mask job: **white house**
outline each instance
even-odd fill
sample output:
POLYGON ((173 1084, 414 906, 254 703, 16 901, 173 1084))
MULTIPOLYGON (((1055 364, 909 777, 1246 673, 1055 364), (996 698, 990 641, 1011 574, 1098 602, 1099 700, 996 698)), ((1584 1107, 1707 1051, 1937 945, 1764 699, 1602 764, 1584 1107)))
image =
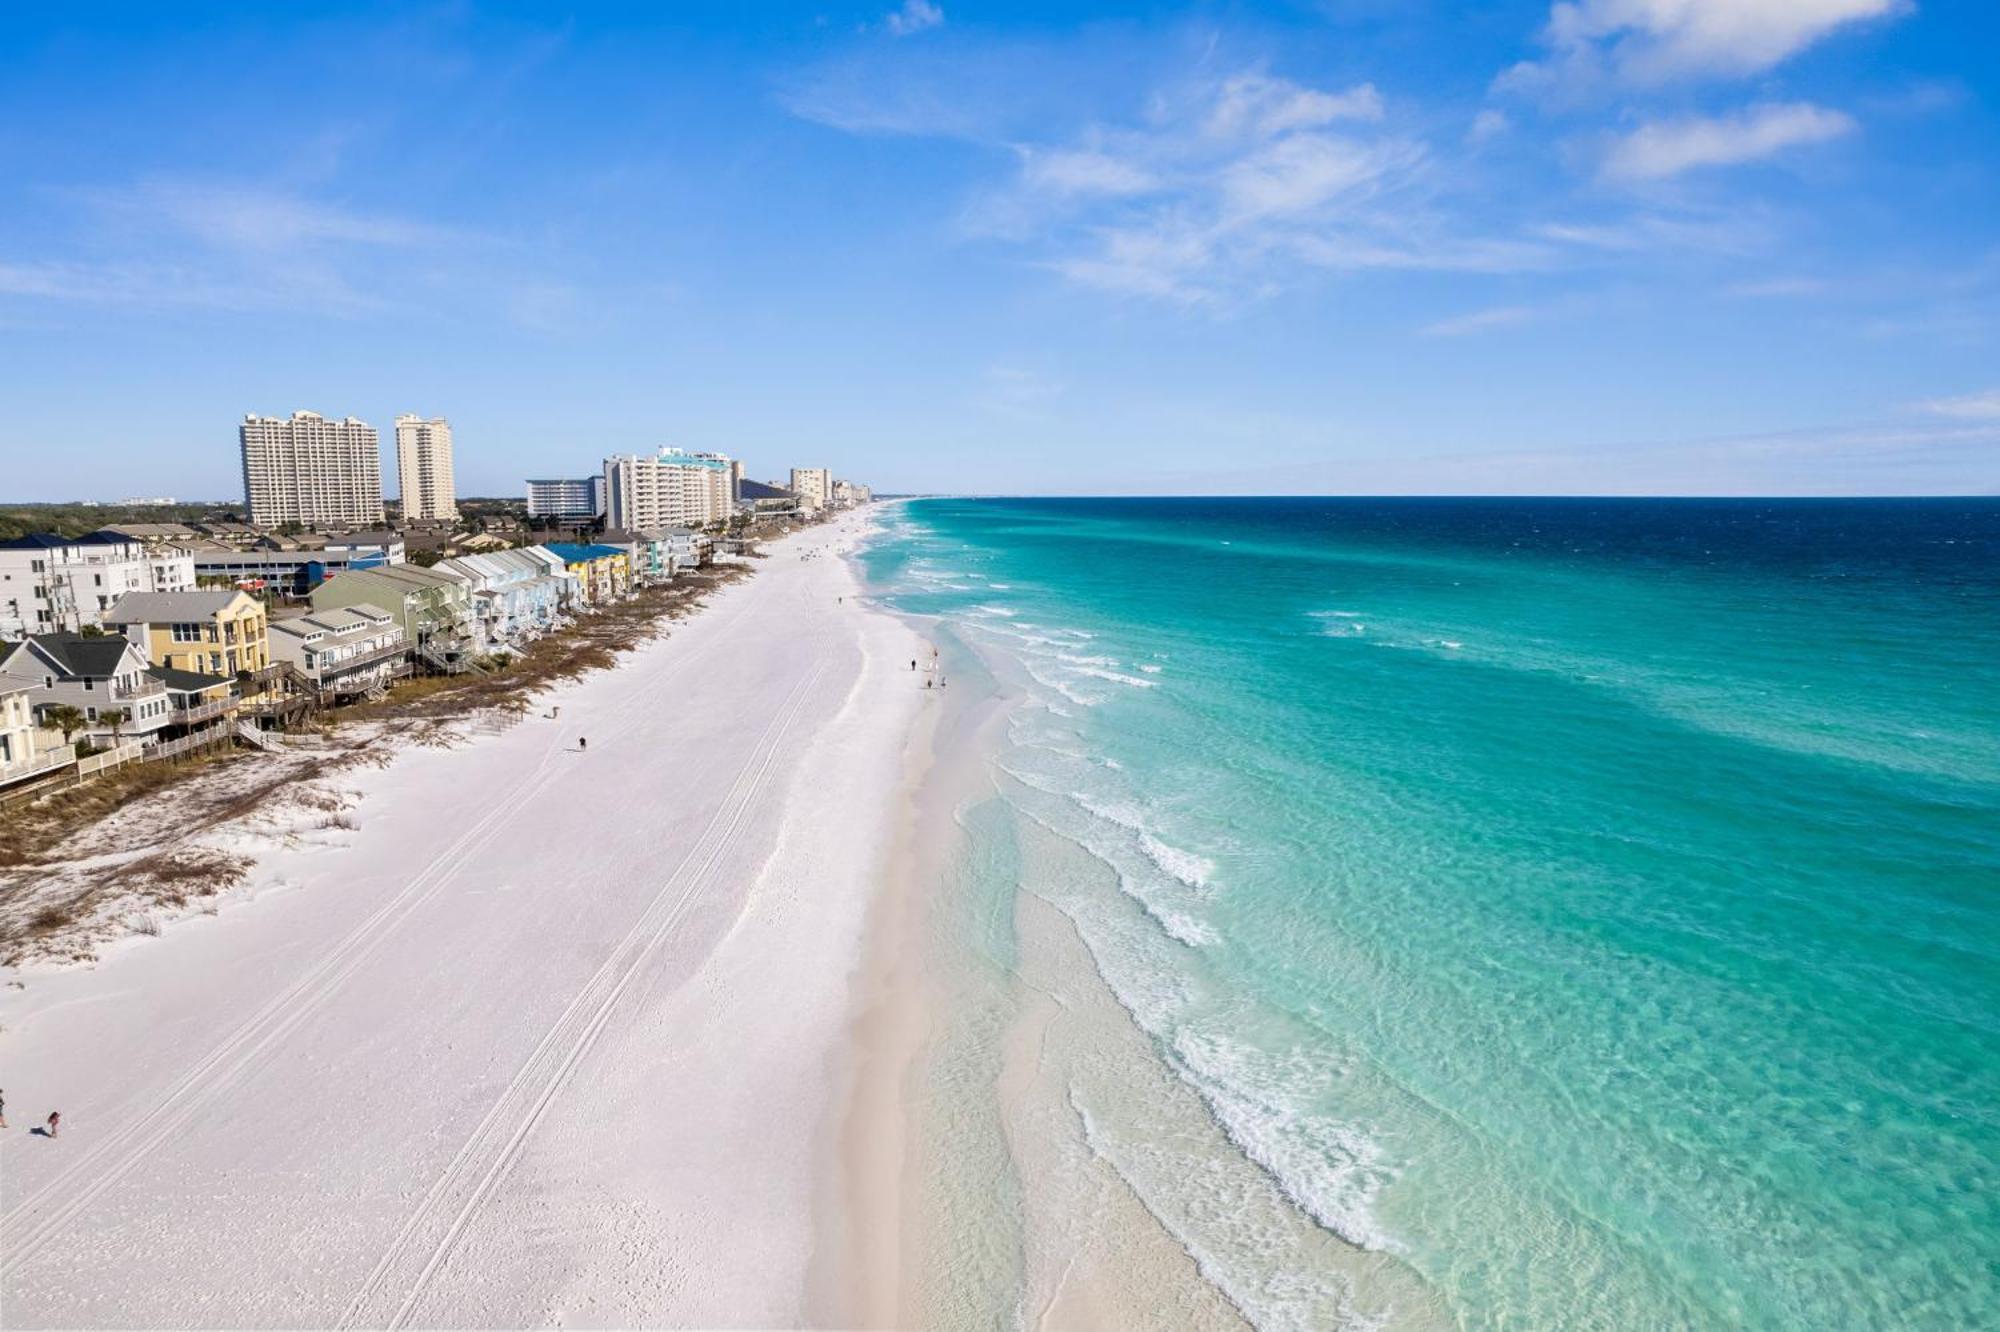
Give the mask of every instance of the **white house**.
POLYGON ((103 613, 129 592, 190 591, 195 585, 193 561, 181 552, 152 552, 139 540, 109 531, 76 538, 34 534, 0 543, 0 635, 15 637, 79 630, 100 625, 103 613))

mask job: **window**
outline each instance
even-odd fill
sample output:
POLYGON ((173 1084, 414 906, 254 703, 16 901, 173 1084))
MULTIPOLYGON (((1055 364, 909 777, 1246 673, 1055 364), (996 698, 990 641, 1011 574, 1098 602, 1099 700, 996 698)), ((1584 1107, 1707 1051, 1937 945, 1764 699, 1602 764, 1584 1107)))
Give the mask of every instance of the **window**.
POLYGON ((201 626, 196 623, 176 623, 171 626, 171 641, 178 643, 201 642, 201 626))

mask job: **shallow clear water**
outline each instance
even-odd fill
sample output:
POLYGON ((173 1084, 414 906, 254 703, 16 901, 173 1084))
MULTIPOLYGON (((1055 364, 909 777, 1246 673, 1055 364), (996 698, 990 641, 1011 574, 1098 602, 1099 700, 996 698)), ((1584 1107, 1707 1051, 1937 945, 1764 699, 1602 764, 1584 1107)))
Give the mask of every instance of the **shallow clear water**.
MULTIPOLYGON (((1963 1327, 2000 1325, 2000 1060, 2000 502, 1289 500, 922 501, 895 509, 865 562, 879 593, 901 610, 939 618, 1023 689, 998 766, 1014 815, 1091 851, 1131 912, 1073 913, 1104 978, 1240 1152, 1276 1179, 1295 1208, 1352 1244, 1396 1255, 1464 1327, 1963 1327)), ((1225 1282, 1256 1241, 1214 1216, 1204 1267, 1225 1282)))

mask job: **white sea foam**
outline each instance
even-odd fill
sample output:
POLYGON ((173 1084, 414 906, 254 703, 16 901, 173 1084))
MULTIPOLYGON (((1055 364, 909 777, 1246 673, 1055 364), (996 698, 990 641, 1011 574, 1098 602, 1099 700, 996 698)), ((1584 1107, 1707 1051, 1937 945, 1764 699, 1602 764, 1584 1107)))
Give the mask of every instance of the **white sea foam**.
POLYGON ((1401 1252, 1403 1246, 1380 1225, 1373 1206, 1394 1173, 1378 1144, 1358 1129, 1315 1110, 1341 1071, 1317 1053, 1300 1049, 1277 1053, 1259 1049, 1219 1030, 1189 1027, 1177 1032, 1172 1045, 1175 1061, 1188 1073, 1232 1141, 1269 1172, 1289 1198, 1326 1228, 1357 1246, 1387 1252, 1401 1252))
POLYGON ((1028 654, 1022 654, 1020 659, 1025 670, 1040 685, 1054 691, 1073 704, 1085 707, 1095 706, 1098 701, 1080 693, 1068 683, 1038 667, 1037 661, 1028 654))
POLYGON ((1156 664, 1142 664, 1138 666, 1139 671, 1149 674, 1158 674, 1162 672, 1164 668, 1156 664))
POLYGON ((1251 1203, 1238 1176, 1220 1161, 1188 1156, 1162 1140, 1170 1135, 1115 1130, 1111 1123, 1114 1117, 1093 1114, 1072 1082, 1069 1099, 1087 1148, 1116 1172, 1195 1265, 1250 1326, 1274 1332, 1315 1332, 1326 1327, 1356 1328, 1344 1281, 1318 1278, 1294 1264, 1271 1263, 1270 1238, 1253 1218, 1239 1217, 1236 1225, 1216 1225, 1217 1200, 1227 1200, 1221 1211, 1236 1212, 1228 1203, 1251 1203))
POLYGON ((1214 868, 1213 863, 1205 858, 1165 843, 1148 831, 1140 830, 1140 845, 1147 855, 1160 869, 1191 888, 1204 891, 1209 887, 1214 868))
POLYGON ((1135 832, 1142 832, 1145 827, 1143 811, 1136 806, 1123 802, 1104 801, 1084 792, 1071 792, 1068 797, 1093 816, 1135 832))
POLYGON ((1121 890, 1138 903, 1169 937, 1188 947, 1207 947, 1219 942, 1219 937, 1207 923, 1163 900, 1156 890, 1120 871, 1118 877, 1121 890))
POLYGON ((1094 666, 1077 666, 1073 668, 1083 675, 1116 683, 1135 688, 1150 689, 1158 687, 1156 681, 1094 666))
POLYGON ((982 604, 972 607, 973 612, 976 613, 1007 618, 1014 618, 1019 613, 1014 609, 996 604, 982 604))

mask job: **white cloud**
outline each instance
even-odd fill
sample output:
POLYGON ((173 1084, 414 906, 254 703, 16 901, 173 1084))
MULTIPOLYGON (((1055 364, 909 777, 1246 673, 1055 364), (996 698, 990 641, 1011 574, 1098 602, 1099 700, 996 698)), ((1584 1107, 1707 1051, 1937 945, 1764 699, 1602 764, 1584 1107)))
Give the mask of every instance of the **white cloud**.
POLYGON ((1378 90, 1369 82, 1338 93, 1316 90, 1256 71, 1235 76, 1224 83, 1207 118, 1210 133, 1230 138, 1248 133, 1263 138, 1291 130, 1317 128, 1341 121, 1380 122, 1386 110, 1378 90))
POLYGON ((1542 312, 1534 307, 1517 305, 1485 309, 1437 321, 1419 330, 1423 335, 1433 337, 1458 337, 1521 324, 1538 317, 1542 312))
POLYGON ((80 211, 67 254, 0 263, 0 295, 69 303, 249 310, 296 308, 346 315, 384 309, 417 279, 438 280, 454 256, 487 242, 475 233, 422 220, 353 210, 338 201, 239 182, 161 178, 126 186, 49 192, 80 211))
POLYGON ((1158 187, 1159 179, 1149 168, 1110 153, 1089 149, 1045 149, 1021 148, 1022 179, 1031 189, 1061 196, 1095 195, 1112 196, 1141 194, 1158 187))
POLYGON ((945 18, 942 8, 929 0, 906 0, 901 7, 885 16, 884 22, 889 32, 898 37, 906 36, 942 25, 945 18))
POLYGON ((976 234, 1045 248, 1040 264, 1080 284, 1189 304, 1227 306, 1281 289, 1287 276, 1304 270, 1429 269, 1512 271, 1540 264, 1549 248, 1537 242, 1496 242, 1456 237, 1426 202, 1435 185, 1424 145, 1387 124, 1384 101, 1371 83, 1340 89, 1314 88, 1254 69, 1156 94, 1139 123, 1092 125, 1068 142, 1013 147, 1020 167, 1010 181, 976 200, 966 222, 976 234))
POLYGON ((1981 421, 2000 421, 2000 388, 1953 397, 1931 400, 1920 405, 1923 410, 1930 414, 1958 420, 1981 421))
POLYGON ((465 237, 452 228, 405 218, 352 211, 335 201, 229 182, 157 180, 122 189, 87 191, 78 196, 108 214, 121 215, 126 222, 170 228, 218 249, 272 254, 306 247, 346 245, 405 248, 447 244, 465 237))
POLYGON ((1506 133, 1511 127, 1511 122, 1504 112, 1488 107, 1480 111, 1473 119, 1465 136, 1468 143, 1475 145, 1483 144, 1506 133))
POLYGON ((1910 0, 1565 0, 1552 6, 1542 37, 1552 54, 1543 61, 1524 61, 1501 76, 1500 86, 1528 91, 1585 85, 1608 78, 1648 85, 1684 78, 1751 75, 1770 69, 1839 29, 1860 22, 1896 17, 1913 9, 1910 0))
POLYGON ((1373 190, 1391 171, 1408 164, 1413 150, 1399 145, 1366 144, 1323 135, 1293 135, 1260 147, 1223 167, 1217 177, 1225 216, 1232 221, 1294 217, 1310 213, 1335 200, 1373 190))
POLYGON ((1807 103, 1762 104, 1731 115, 1649 122, 1614 141, 1602 164, 1601 174, 1610 179, 1636 181, 1659 179, 1702 167, 1734 165, 1761 160, 1791 147, 1824 142, 1850 134, 1858 127, 1852 118, 1844 113, 1807 103))
POLYGON ((1778 234, 1776 223, 1765 210, 1739 204, 1722 211, 1677 213, 1637 212, 1606 221, 1571 221, 1540 223, 1530 228, 1531 236, 1574 250, 1599 252, 1607 256, 1678 251, 1713 256, 1743 256, 1770 248, 1778 234))

